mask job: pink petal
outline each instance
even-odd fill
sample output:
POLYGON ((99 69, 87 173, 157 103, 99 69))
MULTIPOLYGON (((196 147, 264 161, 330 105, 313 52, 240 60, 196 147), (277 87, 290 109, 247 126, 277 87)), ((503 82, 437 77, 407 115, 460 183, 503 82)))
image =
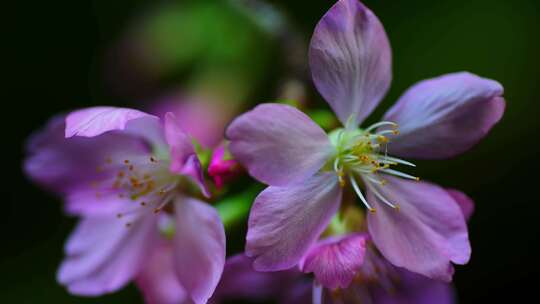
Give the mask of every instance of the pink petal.
POLYGON ((173 113, 169 112, 165 116, 165 134, 166 140, 170 148, 170 159, 171 157, 170 171, 188 176, 199 186, 202 192, 207 197, 211 196, 206 186, 200 162, 196 154, 191 138, 185 133, 182 130, 178 124, 176 118, 173 113))
POLYGON ((380 201, 372 192, 368 190, 368 200, 377 204, 375 213, 368 214, 368 226, 370 234, 376 246, 381 252, 392 264, 426 276, 435 279, 450 281, 453 273, 453 268, 450 262, 458 264, 464 264, 468 262, 471 252, 466 223, 462 211, 451 196, 441 187, 425 182, 410 181, 392 177, 385 177, 389 185, 382 186, 380 191, 387 200, 399 206, 399 210, 391 208, 380 201))
POLYGON ((303 274, 295 269, 285 271, 271 272, 261 272, 255 271, 252 267, 252 260, 243 254, 237 254, 227 259, 221 281, 218 286, 213 299, 220 304, 219 300, 228 299, 236 300, 240 299, 258 301, 262 301, 277 298, 285 292, 283 286, 294 285, 303 274))
POLYGON ((354 116, 352 122, 359 124, 367 117, 378 104, 388 90, 391 80, 391 51, 388 39, 382 25, 376 16, 370 10, 357 0, 340 0, 323 16, 316 27, 310 44, 309 59, 313 80, 318 90, 330 105, 342 123, 346 124, 349 117, 354 116))
POLYGON ((146 258, 147 254, 154 244, 157 234, 155 220, 153 215, 133 220, 130 227, 126 227, 125 222, 112 215, 108 216, 83 218, 68 240, 65 250, 67 256, 60 267, 57 276, 58 281, 67 287, 70 293, 78 295, 91 296, 96 296, 116 291, 124 286, 137 275, 146 258))
POLYGON ((304 180, 317 172, 324 164, 333 151, 330 141, 324 131, 306 115, 297 109, 287 105, 275 104, 263 104, 235 119, 227 129, 227 137, 231 141, 229 147, 232 154, 241 164, 245 166, 251 175, 262 182, 272 185, 280 186, 304 180))
POLYGON ((230 121, 233 110, 230 105, 216 101, 201 99, 177 94, 168 96, 151 104, 151 113, 159 117, 164 117, 167 112, 171 112, 176 116, 178 125, 188 134, 194 137, 200 144, 206 148, 213 148, 222 140, 226 124, 230 121))
POLYGON ((168 243, 164 243, 159 246, 151 253, 142 270, 137 277, 136 281, 137 285, 142 291, 144 295, 145 303, 150 304, 187 304, 190 302, 184 289, 178 280, 174 271, 173 264, 174 260, 172 246, 168 243))
POLYGON ((160 121, 157 117, 137 110, 125 108, 109 107, 102 106, 82 109, 70 113, 66 118, 65 138, 76 136, 91 137, 97 136, 109 131, 116 130, 124 130, 130 121, 142 118, 149 120, 160 121))
POLYGON ((447 191, 452 197, 459 206, 461 209, 464 215, 466 220, 469 220, 473 213, 475 208, 474 203, 474 201, 464 193, 458 190, 454 189, 446 189, 447 191))
POLYGON ((93 189, 89 187, 90 188, 71 190, 65 197, 65 211, 70 214, 94 217, 95 216, 114 216, 119 213, 124 213, 129 210, 133 210, 134 202, 129 197, 121 198, 119 197, 117 192, 103 193, 98 190, 93 189))
POLYGON ((246 255, 254 258, 254 269, 260 271, 272 271, 288 269, 296 265, 326 227, 340 204, 342 192, 335 173, 320 173, 301 183, 285 187, 271 186, 265 189, 255 200, 249 217, 246 250, 246 255))
POLYGON ((503 92, 503 88, 498 82, 480 77, 466 72, 443 75, 439 77, 423 81, 411 87, 385 115, 383 120, 398 123, 400 134, 392 138, 389 148, 389 152, 398 156, 418 158, 446 158, 454 156, 469 149, 488 133, 491 128, 501 119, 505 108, 505 101, 501 96, 503 92))
POLYGON ((374 289, 373 296, 374 303, 381 304, 431 304, 435 303, 440 304, 451 304, 456 303, 455 298, 454 291, 451 285, 447 283, 430 279, 426 277, 403 270, 399 272, 399 282, 397 285, 395 290, 383 290, 382 288, 374 289))
POLYGON ((216 210, 207 204, 191 198, 176 200, 175 205, 175 224, 174 249, 174 267, 178 280, 195 304, 206 303, 213 293, 220 279, 225 263, 225 233, 223 225, 216 210))
POLYGON ((27 146, 27 157, 24 164, 25 173, 34 181, 47 188, 63 194, 70 192, 74 189, 89 188, 91 183, 102 179, 105 172, 98 170, 106 165, 107 159, 118 159, 122 160, 150 153, 148 146, 141 138, 127 134, 109 133, 94 138, 76 137, 68 139, 64 137, 65 124, 63 116, 58 116, 51 119, 43 130, 38 131, 29 138, 27 146))
POLYGON ((343 288, 348 287, 359 271, 363 263, 366 249, 366 236, 361 234, 353 234, 348 236, 334 237, 325 240, 317 244, 310 249, 300 264, 300 268, 303 272, 308 273, 313 272, 318 282, 325 287, 330 289, 343 288))

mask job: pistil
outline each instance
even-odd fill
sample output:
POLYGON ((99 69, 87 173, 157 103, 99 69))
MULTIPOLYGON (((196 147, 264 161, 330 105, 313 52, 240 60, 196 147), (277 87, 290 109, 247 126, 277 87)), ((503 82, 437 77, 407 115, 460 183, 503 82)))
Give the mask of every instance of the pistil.
POLYGON ((391 166, 403 165, 415 167, 415 164, 395 157, 389 156, 387 152, 390 141, 389 135, 395 135, 399 134, 398 125, 392 122, 386 121, 373 124, 364 130, 358 129, 342 129, 335 131, 337 132, 334 143, 338 152, 333 163, 333 168, 336 173, 341 187, 345 186, 345 176, 347 176, 355 193, 369 211, 374 212, 376 209, 367 201, 366 196, 361 192, 369 190, 378 199, 383 203, 395 210, 399 210, 399 205, 392 202, 385 197, 379 189, 387 184, 383 175, 390 175, 413 180, 419 180, 419 178, 397 170, 392 169, 391 166), (356 178, 359 177, 365 188, 363 191, 356 178), (379 131, 372 132, 382 127, 386 127, 379 131))

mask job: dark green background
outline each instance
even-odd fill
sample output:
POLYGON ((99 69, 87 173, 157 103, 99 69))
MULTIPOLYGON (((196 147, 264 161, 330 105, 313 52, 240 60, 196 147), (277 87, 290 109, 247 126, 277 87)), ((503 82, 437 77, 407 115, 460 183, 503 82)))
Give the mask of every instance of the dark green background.
MULTIPOLYGON (((461 303, 493 303, 533 299, 537 292, 526 285, 539 279, 537 250, 540 203, 538 198, 540 103, 538 99, 539 53, 539 0, 376 1, 364 1, 381 18, 391 42, 394 56, 394 80, 389 94, 375 116, 379 115, 409 86, 418 80, 454 71, 467 70, 499 81, 504 85, 507 108, 504 118, 484 141, 467 154, 448 161, 423 161, 418 163, 417 175, 444 185, 464 190, 476 201, 477 208, 470 224, 470 233, 473 249, 472 261, 465 267, 458 267, 455 279, 461 303)), ((0 253, 0 303, 141 303, 136 288, 130 287, 116 294, 96 299, 86 299, 69 296, 55 281, 55 270, 62 258, 62 245, 75 221, 62 215, 59 200, 28 183, 21 171, 24 139, 55 113, 92 104, 123 104, 127 102, 109 92, 103 84, 103 58, 112 43, 122 34, 134 15, 148 6, 144 1, 62 1, 25 2, 2 10, 13 18, 3 19, 3 73, 8 80, 2 87, 9 95, 3 99, 3 132, 9 141, 1 146, 7 154, 4 158, 2 192, 5 201, 2 210, 2 245, 0 253)), ((284 1, 272 1, 283 9, 307 40, 316 22, 334 1, 284 1)), ((275 84, 270 82, 253 103, 272 99, 272 89, 275 84)), ((279 69, 270 69, 268 78, 272 79, 279 69)))

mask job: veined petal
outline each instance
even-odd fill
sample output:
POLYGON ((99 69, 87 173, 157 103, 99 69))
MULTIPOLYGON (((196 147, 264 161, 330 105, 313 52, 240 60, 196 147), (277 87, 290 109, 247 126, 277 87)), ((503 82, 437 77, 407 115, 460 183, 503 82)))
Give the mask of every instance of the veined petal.
POLYGON ((165 114, 165 123, 164 127, 166 140, 170 148, 170 159, 171 157, 170 171, 191 177, 194 182, 198 184, 202 192, 207 197, 211 196, 206 186, 200 162, 197 156, 191 139, 180 127, 175 116, 171 111, 165 114))
POLYGON ((178 199, 175 203, 174 265, 175 271, 179 282, 185 289, 192 301, 196 304, 206 303, 213 293, 221 277, 225 262, 225 233, 223 225, 216 210, 207 204, 192 198, 178 199))
POLYGON ((389 201, 398 206, 399 210, 388 207, 375 195, 368 190, 368 201, 377 203, 376 212, 368 214, 368 226, 370 234, 376 246, 381 252, 392 264, 426 276, 435 279, 450 281, 453 273, 453 268, 450 262, 458 264, 464 264, 468 262, 471 252, 465 218, 460 208, 449 194, 441 187, 425 182, 410 181, 392 177, 385 177, 389 184, 379 188, 380 192, 389 201))
POLYGON ((385 115, 383 120, 395 122, 399 125, 399 135, 393 137, 389 147, 389 153, 399 156, 417 158, 446 158, 454 156, 469 149, 488 133, 491 128, 501 119, 505 108, 505 102, 502 96, 503 88, 498 82, 465 72, 449 74, 427 80, 422 81, 408 89, 392 108, 385 115))
POLYGON ((134 109, 111 107, 102 106, 98 107, 87 108, 71 112, 66 118, 65 138, 76 136, 91 137, 97 136, 109 131, 116 130, 124 130, 128 122, 136 119, 143 118, 160 121, 157 117, 134 109))
POLYGON ((167 243, 163 243, 155 248, 149 257, 140 273, 137 277, 136 281, 137 285, 142 291, 144 295, 145 303, 150 304, 187 304, 191 303, 183 287, 179 282, 173 267, 173 250, 171 244, 167 243))
POLYGON ((313 272, 318 282, 325 287, 330 289, 343 288, 347 288, 358 273, 363 263, 366 249, 366 240, 367 236, 362 234, 354 234, 345 236, 329 238, 319 243, 312 247, 300 263, 300 268, 303 272, 308 273, 313 272))
POLYGON ((296 265, 326 227, 340 204, 342 192, 335 173, 320 173, 308 179, 304 182, 285 187, 271 186, 265 189, 255 200, 249 217, 246 250, 246 255, 254 258, 254 269, 260 271, 272 271, 288 269, 296 265))
POLYGON ((27 157, 24 164, 24 170, 31 179, 49 189, 63 194, 70 193, 75 189, 90 188, 91 183, 103 179, 104 172, 100 170, 106 163, 108 159, 116 159, 121 161, 140 156, 149 155, 150 150, 146 142, 137 136, 121 133, 108 133, 101 136, 90 138, 82 137, 64 138, 65 127, 64 116, 58 116, 51 119, 44 129, 33 134, 28 141, 27 148, 27 157))
POLYGON ((287 105, 275 104, 263 104, 235 119, 227 129, 227 136, 230 141, 229 149, 233 155, 241 164, 245 166, 251 175, 262 182, 272 185, 280 186, 305 180, 317 172, 324 164, 333 151, 333 147, 324 131, 306 115, 297 109, 287 105))
POLYGON ((391 82, 391 51, 388 39, 381 23, 372 11, 356 0, 340 0, 323 16, 316 27, 310 44, 309 61, 313 80, 318 90, 330 105, 344 126, 352 115, 356 125, 360 124, 372 111, 376 107, 387 91, 391 82))
POLYGON ((121 288, 134 278, 144 263, 147 254, 158 236, 154 216, 140 217, 132 222, 130 227, 126 227, 124 222, 112 215, 108 216, 83 218, 68 240, 65 248, 66 256, 57 274, 57 279, 61 284, 66 286, 70 293, 78 295, 91 296, 96 296, 116 291, 121 288))
POLYGON ((475 209, 474 202, 471 198, 464 193, 458 190, 454 189, 446 189, 448 193, 449 193, 459 206, 461 209, 463 213, 466 220, 468 221, 472 215, 475 209))

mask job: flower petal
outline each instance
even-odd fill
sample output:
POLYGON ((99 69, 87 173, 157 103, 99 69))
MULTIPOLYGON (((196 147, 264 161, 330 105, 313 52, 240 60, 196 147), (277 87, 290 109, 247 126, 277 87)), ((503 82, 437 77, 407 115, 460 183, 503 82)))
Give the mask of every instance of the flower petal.
POLYGON ((170 171, 188 176, 199 186, 202 192, 207 198, 211 195, 204 181, 204 177, 200 162, 196 154, 194 146, 190 137, 185 133, 182 130, 178 124, 175 116, 171 111, 165 114, 165 125, 164 127, 166 140, 170 148, 170 156, 171 158, 170 171))
POLYGON ((354 123, 359 124, 370 114, 386 93, 391 81, 391 51, 388 39, 381 23, 372 11, 356 0, 340 0, 323 16, 316 27, 310 44, 309 61, 313 80, 318 90, 330 105, 344 126, 352 114, 354 123))
POLYGON ((157 117, 134 109, 111 107, 101 106, 82 109, 70 113, 66 118, 65 138, 76 136, 91 137, 97 136, 109 131, 116 130, 124 130, 128 122, 141 118, 151 120, 160 121, 157 117))
POLYGON ((94 138, 76 137, 66 139, 64 135, 65 125, 64 116, 57 116, 50 120, 44 129, 37 132, 30 137, 27 144, 27 157, 24 164, 25 173, 35 182, 51 190, 64 194, 80 188, 89 188, 91 183, 102 179, 107 173, 100 169, 106 166, 108 160, 118 160, 122 162, 126 159, 135 158, 139 156, 147 155, 151 152, 145 141, 138 137, 129 134, 109 133, 94 138))
POLYGON ((136 276, 144 262, 149 249, 153 246, 157 234, 154 216, 140 217, 132 221, 130 227, 126 227, 126 223, 113 215, 109 217, 93 217, 83 218, 68 240, 65 250, 67 256, 60 267, 57 276, 58 281, 67 287, 70 293, 78 295, 95 296, 116 291, 125 285, 136 276))
POLYGON ((464 264, 468 262, 471 252, 466 223, 462 211, 451 196, 443 189, 433 184, 422 182, 410 181, 392 177, 385 177, 389 184, 379 188, 380 193, 389 201, 399 206, 399 210, 388 207, 376 197, 372 191, 368 191, 368 200, 377 203, 377 212, 368 214, 368 226, 371 237, 379 250, 392 264, 426 276, 435 279, 450 281, 453 273, 453 266, 449 263, 464 264))
POLYGON ((224 299, 237 300, 242 299, 246 300, 261 301, 270 299, 274 299, 284 293, 283 286, 294 285, 297 280, 303 274, 295 269, 285 271, 271 272, 261 272, 255 271, 252 267, 252 260, 243 254, 237 254, 227 259, 222 277, 213 298, 217 302, 224 299))
POLYGON ((310 249, 300 264, 300 268, 303 272, 308 273, 313 272, 318 282, 325 287, 330 289, 343 288, 347 288, 359 271, 363 263, 366 249, 366 235, 360 234, 353 234, 345 236, 329 238, 317 244, 310 249))
POLYGON ((287 105, 275 104, 263 104, 235 119, 227 129, 227 136, 230 141, 229 149, 235 158, 246 167, 251 175, 262 182, 272 185, 280 186, 301 181, 315 174, 325 163, 333 150, 330 142, 324 131, 306 115, 297 109, 287 105))
POLYGON ((467 221, 469 220, 473 213, 475 208, 474 203, 474 201, 464 193, 458 190, 454 189, 446 189, 448 193, 449 193, 459 206, 461 209, 467 221))
POLYGON ((270 186, 258 195, 252 207, 248 224, 246 255, 255 258, 253 265, 256 271, 272 271, 288 269, 296 265, 326 227, 340 204, 342 193, 335 173, 320 173, 301 183, 286 187, 270 186))
POLYGON ((150 304, 187 304, 190 302, 184 289, 178 280, 174 271, 173 264, 174 259, 172 247, 168 242, 156 247, 147 260, 145 266, 137 277, 136 281, 137 285, 142 291, 144 295, 145 303, 150 304))
POLYGON ((402 269, 399 273, 399 283, 393 291, 385 290, 381 288, 373 288, 372 293, 372 297, 373 303, 384 304, 430 304, 434 303, 441 304, 452 304, 456 302, 454 291, 451 285, 447 283, 431 279, 402 269))
POLYGON ((216 210, 207 204, 192 198, 178 199, 175 203, 175 224, 174 247, 174 267, 178 280, 185 289, 189 296, 195 304, 206 303, 213 293, 220 279, 225 263, 225 234, 223 225, 216 210))
POLYGON ((116 191, 108 193, 103 193, 98 190, 88 188, 90 189, 83 189, 71 190, 65 197, 65 210, 68 214, 94 217, 92 216, 115 216, 120 213, 124 213, 134 209, 134 201, 127 197, 120 197, 116 191))
POLYGON ((391 109, 384 116, 384 121, 393 121, 399 125, 400 134, 392 138, 389 148, 389 152, 398 156, 418 158, 446 158, 454 156, 469 149, 488 133, 495 123, 501 119, 505 108, 505 101, 501 96, 503 92, 503 88, 498 82, 480 77, 466 72, 460 72, 422 81, 408 89, 391 109))
POLYGON ((178 124, 186 133, 194 137, 200 144, 206 148, 213 148, 222 140, 226 124, 230 121, 233 110, 229 104, 222 103, 215 101, 189 96, 184 96, 177 94, 173 94, 165 97, 157 101, 152 103, 149 112, 159 117, 164 117, 167 112, 171 112, 176 116, 178 124))

